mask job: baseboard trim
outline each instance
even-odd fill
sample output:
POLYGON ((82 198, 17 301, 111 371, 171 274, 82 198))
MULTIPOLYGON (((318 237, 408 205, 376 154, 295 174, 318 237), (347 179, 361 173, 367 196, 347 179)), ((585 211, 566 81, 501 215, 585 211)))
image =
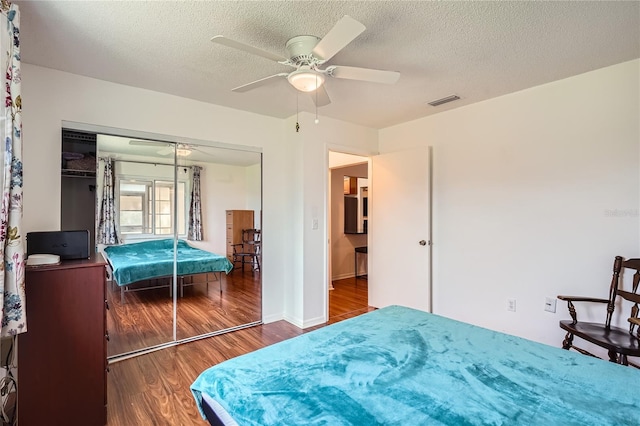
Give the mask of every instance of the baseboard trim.
POLYGON ((335 276, 332 277, 332 281, 349 278, 353 278, 355 275, 352 273, 345 273, 347 274, 342 274, 335 276))
POLYGON ((322 317, 316 317, 316 318, 305 321, 304 324, 303 329, 326 323, 326 318, 322 317))
POLYGON ((290 317, 284 316, 284 320, 290 323, 299 328, 304 329, 326 323, 327 320, 323 317, 318 317, 310 319, 306 321, 302 321, 296 320, 290 317))
POLYGON ((285 319, 282 313, 278 313, 280 314, 273 314, 263 317, 262 322, 265 324, 276 322, 281 320, 285 319))

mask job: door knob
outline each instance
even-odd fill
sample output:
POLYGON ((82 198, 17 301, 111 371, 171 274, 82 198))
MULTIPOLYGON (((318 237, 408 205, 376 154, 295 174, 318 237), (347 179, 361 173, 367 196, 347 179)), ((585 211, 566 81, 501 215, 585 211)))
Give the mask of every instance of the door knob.
POLYGON ((420 240, 419 243, 421 246, 424 246, 428 243, 424 240, 420 240))

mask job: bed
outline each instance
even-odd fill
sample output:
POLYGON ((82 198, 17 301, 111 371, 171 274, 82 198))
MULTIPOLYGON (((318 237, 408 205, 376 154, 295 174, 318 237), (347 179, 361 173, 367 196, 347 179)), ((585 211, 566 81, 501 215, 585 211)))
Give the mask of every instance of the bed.
POLYGON ((190 387, 201 415, 213 425, 287 425, 318 424, 327 425, 382 424, 405 425, 511 425, 605 425, 640 424, 640 394, 634 390, 640 380, 640 370, 623 366, 405 307, 391 306, 319 329, 213 366, 200 374, 190 387))
MULTIPOLYGON (((147 280, 169 277, 173 276, 174 270, 174 239, 163 239, 113 246, 108 246, 103 249, 111 271, 113 281, 121 288, 121 300, 124 301, 124 292, 128 290, 131 284, 147 280)), ((209 273, 214 272, 219 274, 223 272, 228 273, 233 269, 233 265, 226 257, 190 246, 186 241, 177 240, 177 277, 209 273)), ((147 286, 143 288, 157 288, 152 286, 147 286)))

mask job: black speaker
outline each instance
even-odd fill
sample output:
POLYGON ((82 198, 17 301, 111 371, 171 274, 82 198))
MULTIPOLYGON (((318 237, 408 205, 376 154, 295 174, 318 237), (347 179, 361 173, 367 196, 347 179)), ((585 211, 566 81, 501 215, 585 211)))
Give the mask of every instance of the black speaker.
POLYGON ((89 230, 78 230, 76 231, 59 231, 31 232, 27 233, 27 256, 34 254, 52 254, 59 255, 61 259, 69 260, 72 259, 86 259, 90 257, 89 240, 89 230))

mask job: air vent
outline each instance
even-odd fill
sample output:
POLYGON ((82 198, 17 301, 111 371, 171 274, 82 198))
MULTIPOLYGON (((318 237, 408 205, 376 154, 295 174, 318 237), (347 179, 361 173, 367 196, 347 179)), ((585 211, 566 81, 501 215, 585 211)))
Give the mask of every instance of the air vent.
POLYGON ((430 105, 435 107, 450 102, 461 99, 460 98, 460 97, 456 95, 451 95, 440 99, 429 102, 427 103, 430 105))

